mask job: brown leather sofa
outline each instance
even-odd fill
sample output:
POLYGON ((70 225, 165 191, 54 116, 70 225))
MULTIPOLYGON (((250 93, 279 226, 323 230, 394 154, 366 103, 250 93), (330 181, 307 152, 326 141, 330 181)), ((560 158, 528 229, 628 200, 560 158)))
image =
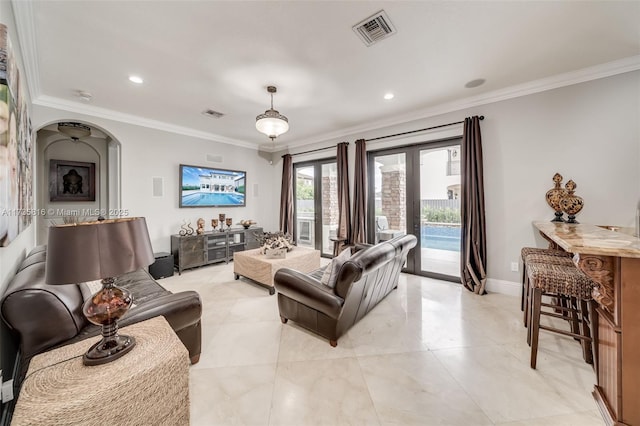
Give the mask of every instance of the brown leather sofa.
MULTIPOLYGON (((38 246, 31 251, 21 264, 6 289, 0 303, 0 311, 2 319, 19 347, 20 353, 20 374, 16 377, 21 380, 28 367, 29 361, 33 356, 52 348, 72 343, 101 334, 101 328, 88 322, 82 312, 82 303, 93 293, 86 284, 54 285, 45 285, 46 246, 38 246)), ((161 315, 165 317, 187 349, 192 364, 198 362, 201 350, 201 319, 202 308, 199 293, 192 291, 173 293, 160 286, 144 269, 118 277, 117 285, 131 291, 135 306, 118 322, 119 328, 161 315)))
POLYGON ((328 339, 332 346, 336 346, 339 337, 377 305, 388 294, 397 287, 399 274, 410 249, 416 245, 417 239, 412 235, 405 235, 371 246, 360 246, 352 249, 355 253, 337 270, 337 280, 334 289, 321 283, 322 269, 306 274, 290 269, 284 268, 277 271, 274 278, 275 287, 278 292, 278 304, 282 322, 286 323, 290 319, 302 326, 328 339))

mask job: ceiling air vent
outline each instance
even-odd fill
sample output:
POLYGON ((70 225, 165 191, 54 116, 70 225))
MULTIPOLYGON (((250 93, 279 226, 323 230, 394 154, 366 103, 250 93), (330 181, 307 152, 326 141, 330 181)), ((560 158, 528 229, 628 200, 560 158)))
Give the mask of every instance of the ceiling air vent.
POLYGON ((202 114, 209 117, 216 118, 220 118, 224 116, 224 114, 220 112, 209 109, 203 111, 202 114))
POLYGON ((369 46, 396 33, 397 32, 394 27, 385 11, 382 10, 369 17, 352 27, 353 30, 366 45, 369 46))

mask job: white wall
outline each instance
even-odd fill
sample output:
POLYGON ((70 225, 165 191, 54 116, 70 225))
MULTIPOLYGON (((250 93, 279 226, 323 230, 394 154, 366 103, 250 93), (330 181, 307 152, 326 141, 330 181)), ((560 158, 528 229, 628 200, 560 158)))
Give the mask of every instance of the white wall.
MULTIPOLYGON (((485 197, 487 222, 487 271, 490 281, 497 285, 507 282, 515 288, 521 274, 510 271, 510 262, 519 260, 520 248, 524 246, 545 246, 544 241, 530 223, 535 220, 551 220, 554 211, 545 203, 545 192, 553 186, 552 177, 556 171, 564 175, 564 184, 571 178, 578 184, 576 194, 584 198, 585 206, 576 219, 584 223, 632 226, 637 202, 640 198, 640 70, 513 99, 462 110, 439 116, 387 128, 325 141, 315 146, 329 146, 345 140, 352 142, 361 138, 369 138, 458 121, 473 115, 485 115, 481 125, 484 160, 485 197)), ((415 142, 423 142, 462 134, 462 125, 403 139, 385 140, 366 145, 368 151, 415 142)), ((294 161, 306 160, 336 152, 325 152, 294 157, 294 161)), ((355 143, 349 143, 350 169, 352 174, 355 143)), ((299 153, 313 147, 300 147, 299 153)), ((277 167, 281 173, 281 160, 277 167)), ((353 174, 349 180, 353 186, 353 174)))
POLYGON ((206 230, 211 230, 210 219, 223 212, 236 223, 243 219, 252 219, 267 230, 277 230, 279 206, 279 188, 269 184, 275 174, 274 167, 254 150, 200 139, 120 122, 33 105, 33 127, 38 129, 57 121, 78 121, 98 126, 121 144, 121 208, 131 216, 145 216, 154 252, 170 251, 170 235, 178 232, 184 219, 190 222, 195 230, 198 217, 205 218, 206 230), (197 165, 247 170, 247 207, 213 208, 178 208, 179 164, 197 165), (164 181, 164 197, 152 197, 152 177, 162 177, 164 181), (206 162, 207 153, 222 157, 223 161, 219 163, 206 162), (254 185, 259 185, 255 196, 254 185))

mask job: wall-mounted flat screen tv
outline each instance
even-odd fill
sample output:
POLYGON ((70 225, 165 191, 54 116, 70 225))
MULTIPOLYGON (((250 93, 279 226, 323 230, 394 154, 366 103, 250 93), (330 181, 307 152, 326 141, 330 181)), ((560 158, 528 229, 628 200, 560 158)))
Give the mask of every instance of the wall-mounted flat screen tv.
POLYGON ((180 165, 180 184, 179 207, 235 207, 246 206, 246 171, 241 171, 186 165, 180 165))

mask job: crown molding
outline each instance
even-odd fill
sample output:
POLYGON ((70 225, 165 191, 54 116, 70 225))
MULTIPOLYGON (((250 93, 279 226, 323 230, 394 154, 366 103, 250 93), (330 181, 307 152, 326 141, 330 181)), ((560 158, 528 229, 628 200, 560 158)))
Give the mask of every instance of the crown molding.
POLYGON ((36 31, 32 3, 31 1, 24 1, 11 0, 11 4, 16 25, 16 29, 22 54, 23 70, 27 80, 27 89, 31 95, 31 99, 35 99, 39 97, 41 89, 39 76, 38 51, 36 40, 36 31))
POLYGON ((638 55, 597 65, 574 71, 548 77, 466 98, 411 112, 411 113, 393 117, 388 119, 376 120, 375 124, 368 124, 350 127, 322 135, 299 140, 294 144, 288 144, 288 148, 300 147, 330 140, 344 138, 355 135, 359 136, 366 132, 380 130, 384 128, 409 122, 433 117, 444 114, 520 97, 620 74, 640 70, 640 55, 638 55))
POLYGON ((82 105, 55 97, 42 95, 39 77, 38 51, 32 4, 32 0, 11 0, 29 90, 33 104, 126 123, 251 149, 274 152, 318 143, 379 130, 392 126, 429 118, 448 113, 529 95, 633 71, 640 70, 640 55, 625 58, 509 87, 415 111, 411 113, 375 121, 375 123, 354 126, 316 136, 298 140, 285 146, 271 147, 263 146, 185 127, 89 105, 82 105))
POLYGON ((257 145, 211 133, 195 130, 191 128, 175 125, 157 120, 149 119, 108 109, 82 104, 82 105, 55 97, 42 95, 33 101, 33 104, 79 114, 102 118, 105 119, 139 126, 202 139, 257 150, 257 145))
POLYGON ((81 105, 54 97, 41 95, 34 100, 34 104, 126 123, 204 139, 251 149, 273 152, 277 150, 295 148, 364 133, 457 111, 529 95, 633 71, 640 70, 640 55, 626 58, 521 84, 471 97, 466 98, 415 111, 409 114, 393 117, 386 120, 377 120, 373 125, 369 124, 347 128, 317 136, 299 140, 294 144, 269 148, 218 135, 115 111, 86 105, 81 105))

